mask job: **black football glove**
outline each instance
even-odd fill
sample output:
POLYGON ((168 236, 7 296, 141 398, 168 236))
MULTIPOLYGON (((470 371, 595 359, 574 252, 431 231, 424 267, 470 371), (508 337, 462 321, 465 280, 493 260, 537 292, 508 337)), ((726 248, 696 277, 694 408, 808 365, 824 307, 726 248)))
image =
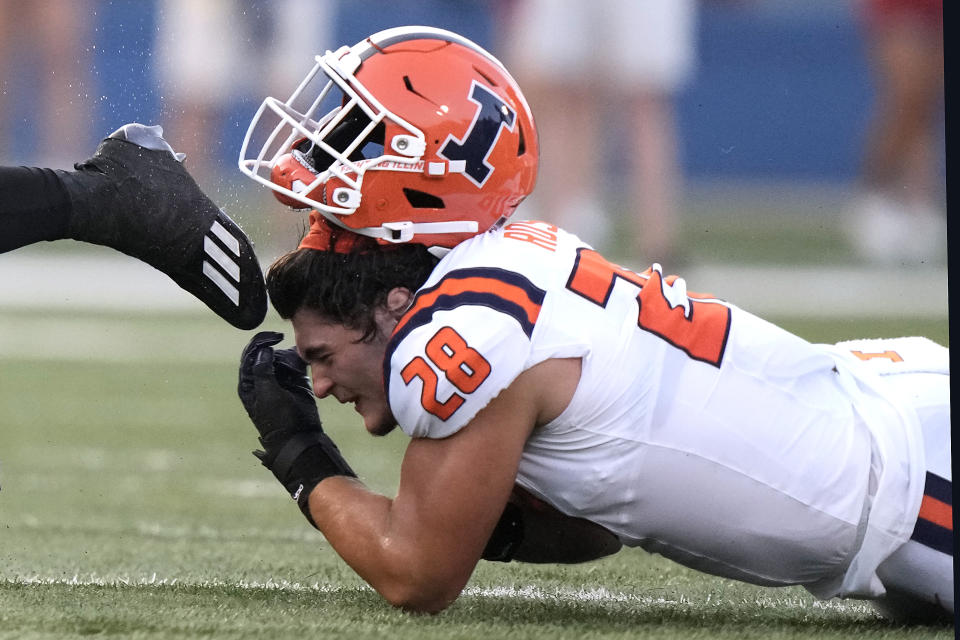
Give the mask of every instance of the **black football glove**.
POLYGON ((283 334, 264 330, 255 335, 242 353, 239 374, 238 393, 242 403, 259 433, 259 441, 264 449, 252 452, 275 476, 288 491, 312 525, 316 526, 309 512, 308 497, 313 488, 325 478, 337 475, 357 477, 332 441, 323 431, 310 381, 306 374, 306 365, 293 348, 278 350, 271 348, 282 340, 283 334))

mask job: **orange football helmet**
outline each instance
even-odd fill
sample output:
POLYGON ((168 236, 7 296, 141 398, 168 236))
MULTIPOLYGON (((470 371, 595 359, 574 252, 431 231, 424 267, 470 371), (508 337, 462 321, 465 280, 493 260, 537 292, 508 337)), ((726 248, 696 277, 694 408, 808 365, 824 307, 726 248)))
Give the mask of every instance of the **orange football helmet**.
POLYGON ((538 137, 530 109, 514 79, 497 59, 475 43, 450 31, 413 25, 384 30, 353 46, 317 56, 315 66, 286 102, 267 96, 250 124, 240 152, 240 171, 272 189, 278 200, 296 209, 313 208, 334 224, 383 243, 414 242, 437 248, 451 247, 506 220, 534 187, 539 159, 538 137))

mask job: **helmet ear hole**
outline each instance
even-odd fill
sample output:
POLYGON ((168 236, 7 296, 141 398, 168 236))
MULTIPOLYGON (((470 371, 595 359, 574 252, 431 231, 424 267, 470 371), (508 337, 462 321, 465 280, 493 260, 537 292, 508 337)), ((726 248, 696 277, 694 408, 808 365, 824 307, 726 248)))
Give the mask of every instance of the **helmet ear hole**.
POLYGON ((522 123, 518 123, 518 142, 517 157, 521 157, 525 154, 526 150, 526 146, 525 133, 522 123))
POLYGON ((411 207, 416 208, 441 209, 445 208, 444 200, 434 195, 418 190, 407 188, 403 188, 403 192, 407 200, 411 207))

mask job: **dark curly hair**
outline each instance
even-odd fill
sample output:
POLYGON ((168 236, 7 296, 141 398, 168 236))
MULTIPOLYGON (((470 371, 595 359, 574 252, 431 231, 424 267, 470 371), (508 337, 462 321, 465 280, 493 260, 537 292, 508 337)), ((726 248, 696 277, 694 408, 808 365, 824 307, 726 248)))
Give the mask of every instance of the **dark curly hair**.
POLYGON ((385 305, 388 292, 395 287, 404 287, 414 292, 421 287, 438 261, 422 244, 405 244, 348 253, 341 253, 304 248, 283 255, 272 264, 267 273, 266 282, 270 299, 277 313, 284 319, 290 319, 301 307, 315 311, 329 320, 363 332, 362 341, 370 341, 376 334, 374 311, 378 305, 385 305))

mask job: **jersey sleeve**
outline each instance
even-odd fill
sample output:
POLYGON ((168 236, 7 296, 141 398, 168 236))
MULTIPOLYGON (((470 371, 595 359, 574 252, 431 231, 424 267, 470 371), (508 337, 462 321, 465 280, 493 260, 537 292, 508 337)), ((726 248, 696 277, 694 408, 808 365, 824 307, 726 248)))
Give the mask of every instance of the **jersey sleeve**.
POLYGON ((452 273, 432 290, 419 293, 413 307, 401 321, 388 346, 385 376, 389 406, 401 429, 411 437, 443 438, 458 432, 525 369, 531 350, 531 337, 545 294, 521 278, 511 278, 494 269, 470 270, 452 273))

